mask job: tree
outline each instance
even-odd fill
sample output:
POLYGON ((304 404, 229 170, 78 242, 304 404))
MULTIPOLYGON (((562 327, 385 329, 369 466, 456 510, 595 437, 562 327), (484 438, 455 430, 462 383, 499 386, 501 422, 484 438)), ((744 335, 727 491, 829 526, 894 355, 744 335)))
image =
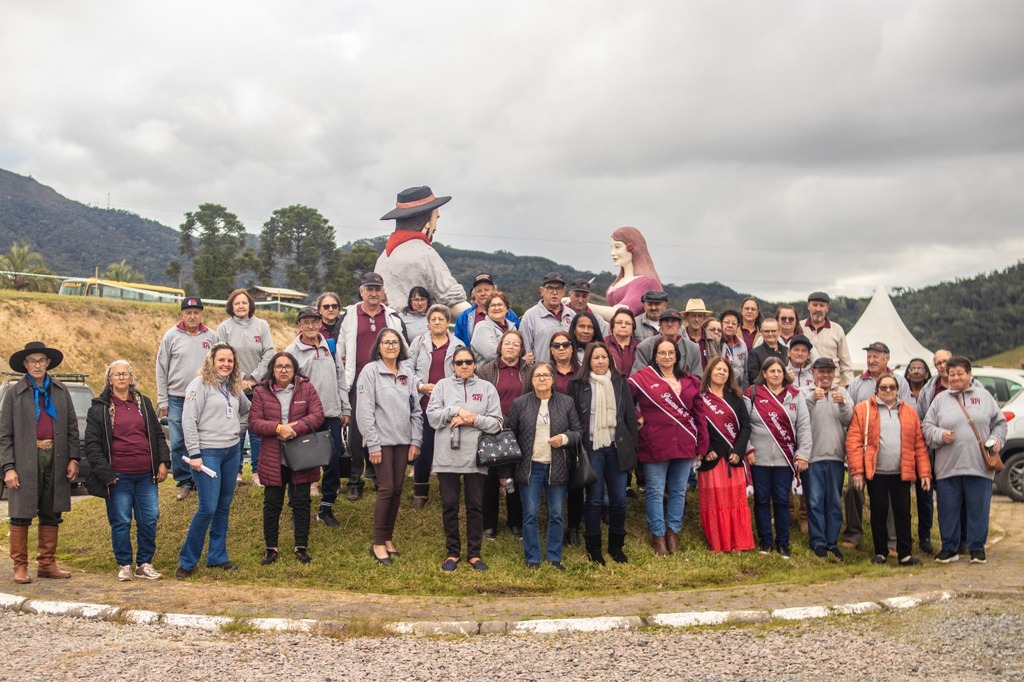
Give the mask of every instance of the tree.
POLYGON ((335 232, 326 219, 315 209, 305 206, 293 205, 275 211, 263 227, 260 238, 260 258, 258 272, 261 281, 269 282, 278 258, 289 261, 284 266, 286 286, 313 294, 323 290, 324 281, 336 251, 335 232))
POLYGON ((238 275, 250 268, 255 259, 252 249, 246 249, 246 235, 244 227, 235 215, 222 206, 204 202, 197 211, 185 213, 185 220, 179 228, 181 232, 180 253, 190 259, 192 264, 192 277, 198 287, 200 296, 217 298, 226 296, 233 289, 238 275))
POLYGON ((102 274, 102 278, 110 280, 131 283, 144 283, 145 279, 142 275, 127 264, 127 259, 123 259, 118 263, 110 263, 102 274))
POLYGON ((55 289, 54 280, 47 277, 35 277, 31 275, 55 275, 52 271, 46 268, 41 254, 32 250, 28 243, 23 242, 13 244, 10 251, 0 257, 0 271, 11 273, 0 276, 0 287, 18 290, 43 291, 51 291, 55 289))
MULTIPOLYGON (((360 281, 364 273, 373 271, 379 254, 377 250, 370 245, 356 243, 348 253, 337 248, 335 255, 332 259, 326 277, 325 290, 330 290, 339 294, 343 298, 342 302, 354 300, 357 296, 360 281)), ((404 308, 406 301, 400 302, 388 302, 391 306, 404 308)))

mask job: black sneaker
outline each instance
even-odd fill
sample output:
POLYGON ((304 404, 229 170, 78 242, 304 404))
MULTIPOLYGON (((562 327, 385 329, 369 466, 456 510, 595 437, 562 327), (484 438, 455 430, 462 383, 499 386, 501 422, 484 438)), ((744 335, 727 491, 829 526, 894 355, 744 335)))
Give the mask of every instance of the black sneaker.
POLYGON ((496 540, 497 530, 493 528, 487 528, 483 530, 484 537, 490 540, 496 540))
POLYGON ((277 561, 279 555, 279 551, 275 548, 267 548, 263 557, 261 560, 261 565, 269 565, 277 561))
POLYGON ((522 540, 523 535, 522 526, 510 526, 510 531, 516 539, 522 540))
POLYGON ((883 554, 876 554, 871 560, 872 564, 880 565, 885 564, 887 560, 887 556, 883 554))
POLYGON ((178 566, 175 572, 174 577, 177 579, 182 580, 190 578, 193 574, 195 570, 189 570, 182 567, 178 566))
POLYGON ((360 500, 362 496, 362 489, 358 488, 349 488, 348 493, 347 491, 346 500, 354 502, 360 500))
POLYGON ((564 565, 559 561, 551 561, 550 564, 556 569, 560 571, 564 571, 566 570, 564 565))
POLYGON ((759 554, 764 555, 770 554, 773 548, 770 542, 762 540, 759 544, 759 554))
POLYGON ((959 560, 959 556, 957 552, 950 550, 943 550, 935 557, 935 561, 940 563, 947 564, 959 560))
POLYGON ((778 545, 776 549, 780 556, 784 559, 789 560, 792 554, 790 546, 787 544, 783 545, 778 545))
POLYGON ((821 558, 826 558, 828 554, 826 548, 820 546, 816 547, 813 547, 812 550, 816 557, 821 558))
POLYGON ((311 563, 312 559, 308 553, 306 547, 297 547, 294 549, 294 553, 296 560, 303 564, 307 564, 311 563))
POLYGON ((924 540, 920 542, 920 549, 922 553, 929 555, 935 555, 935 550, 930 540, 924 540))
POLYGON ((899 560, 898 565, 903 567, 918 566, 922 564, 922 560, 917 557, 913 556, 909 556, 899 560))
POLYGON ((333 514, 331 507, 321 507, 317 514, 317 520, 328 527, 336 527, 340 525, 338 521, 333 514))
POLYGON ((626 491, 626 497, 632 499, 639 499, 639 495, 636 490, 630 487, 626 491))
POLYGON ((237 563, 229 561, 218 564, 210 565, 209 564, 208 568, 218 568, 227 572, 231 572, 239 570, 239 567, 237 563))
POLYGON ((831 553, 835 560, 840 562, 844 561, 844 557, 839 548, 837 547, 829 548, 828 552, 831 553))
POLYGON ((987 558, 984 550, 974 550, 970 552, 970 563, 975 564, 983 564, 987 563, 987 558))

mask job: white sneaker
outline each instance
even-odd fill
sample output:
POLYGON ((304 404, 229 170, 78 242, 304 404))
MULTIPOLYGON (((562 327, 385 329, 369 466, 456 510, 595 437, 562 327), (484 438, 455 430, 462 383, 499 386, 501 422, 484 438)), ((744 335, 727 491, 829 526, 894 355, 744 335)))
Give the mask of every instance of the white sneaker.
POLYGON ((311 483, 310 490, 310 497, 320 497, 320 491, 318 487, 318 484, 314 482, 315 483, 311 483))
POLYGON ((135 576, 150 580, 156 580, 161 578, 163 575, 156 571, 151 563, 145 563, 138 566, 135 572, 135 576))
POLYGON ((119 567, 117 577, 120 582, 132 581, 134 577, 131 565, 125 565, 119 567))

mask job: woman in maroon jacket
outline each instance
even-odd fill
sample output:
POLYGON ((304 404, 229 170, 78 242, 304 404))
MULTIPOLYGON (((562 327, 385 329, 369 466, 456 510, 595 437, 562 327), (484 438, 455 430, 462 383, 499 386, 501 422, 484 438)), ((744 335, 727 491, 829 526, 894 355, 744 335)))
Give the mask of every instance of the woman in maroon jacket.
POLYGON ((268 566, 278 558, 278 533, 286 486, 294 524, 295 544, 294 555, 300 563, 309 563, 311 559, 307 551, 310 522, 310 485, 320 478, 320 468, 295 471, 288 469, 281 456, 281 442, 314 432, 324 421, 323 406, 312 383, 299 373, 297 360, 289 352, 278 352, 271 358, 267 372, 255 389, 249 413, 249 429, 263 438, 258 471, 264 490, 263 522, 266 551, 261 563, 268 566))
POLYGON ((658 341, 650 364, 629 378, 628 382, 639 413, 638 460, 643 467, 646 480, 645 507, 653 547, 658 557, 677 552, 684 509, 686 489, 690 471, 697 457, 706 454, 710 444, 699 379, 679 368, 679 349, 674 341, 663 337, 658 341), (664 501, 666 491, 668 496, 667 506, 664 501))

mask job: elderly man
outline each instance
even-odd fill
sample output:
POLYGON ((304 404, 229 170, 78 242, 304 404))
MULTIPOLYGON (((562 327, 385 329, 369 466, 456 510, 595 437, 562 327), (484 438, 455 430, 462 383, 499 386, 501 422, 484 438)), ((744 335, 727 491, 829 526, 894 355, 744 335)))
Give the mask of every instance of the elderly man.
POLYGON ((848 387, 854 378, 851 358, 844 329, 827 318, 831 299, 827 293, 819 291, 808 295, 808 317, 803 323, 803 332, 812 342, 819 356, 831 358, 838 366, 841 384, 848 387))
POLYGON ((722 326, 721 351, 723 356, 730 360, 738 381, 744 390, 747 386, 747 363, 749 351, 740 332, 742 321, 740 312, 733 309, 726 309, 719 315, 722 326))
POLYGON ((681 332, 683 319, 678 310, 669 309, 662 313, 660 320, 660 334, 642 341, 636 348, 635 358, 631 373, 635 373, 649 365, 654 355, 655 348, 663 337, 676 342, 680 356, 679 365, 681 369, 700 378, 703 372, 699 347, 681 332))
MULTIPOLYGON (((494 281, 490 274, 480 273, 475 276, 471 292, 472 305, 458 316, 454 329, 454 335, 463 342, 466 347, 470 346, 473 332, 476 325, 486 317, 486 311, 481 307, 497 289, 494 281)), ((518 328, 519 319, 515 312, 509 308, 505 318, 514 327, 518 328)))
POLYGON ((159 347, 156 362, 156 375, 159 417, 167 417, 170 440, 172 473, 177 487, 177 500, 184 500, 195 488, 190 468, 185 463, 183 458, 187 456, 182 427, 182 416, 187 386, 197 375, 209 350, 218 340, 215 332, 203 324, 203 302, 199 297, 191 296, 183 299, 181 303, 181 317, 180 322, 166 332, 159 347))
MULTIPOLYGON (((939 349, 934 353, 933 363, 936 373, 922 388, 917 399, 917 409, 922 422, 932 402, 943 392, 949 389, 948 362, 953 356, 949 349, 939 349)), ((920 482, 916 482, 916 503, 918 518, 918 532, 920 549, 927 554, 935 554, 934 547, 931 541, 931 532, 934 522, 934 490, 923 491, 920 482)), ((960 553, 966 553, 966 506, 961 507, 961 534, 960 553)), ((935 450, 930 447, 930 455, 934 461, 935 450)))
POLYGON ((0 414, 0 461, 9 498, 8 513, 10 517, 10 555, 14 564, 14 582, 23 584, 32 582, 28 572, 28 530, 33 518, 38 516, 38 578, 70 578, 71 574, 60 569, 55 559, 61 513, 70 510, 70 482, 76 478, 80 458, 78 424, 71 396, 64 386, 48 374, 48 370, 59 366, 63 359, 63 353, 40 342, 31 342, 10 357, 9 364, 13 371, 23 373, 25 377, 7 390, 0 414))
MULTIPOLYGON (((343 367, 343 384, 349 391, 349 405, 353 414, 356 409, 356 380, 365 365, 370 364, 372 347, 380 330, 390 328, 398 331, 408 345, 404 323, 396 310, 383 304, 384 281, 381 275, 375 272, 370 272, 363 275, 359 290, 361 302, 347 306, 342 316, 337 344, 337 358, 343 367)), ((354 418, 349 429, 349 448, 352 458, 347 497, 348 501, 356 501, 362 497, 364 485, 363 474, 376 484, 376 477, 354 418)))
POLYGON ((440 215, 439 207, 451 200, 450 196, 436 197, 428 186, 407 188, 397 194, 396 208, 382 216, 380 220, 396 220, 396 226, 374 268, 384 279, 388 301, 394 305, 405 304, 413 287, 422 286, 428 291, 432 300, 450 307, 456 316, 468 307, 465 292, 431 244, 440 215))
POLYGON ((285 350, 295 358, 300 372, 311 382, 323 406, 324 420, 320 431, 330 431, 334 447, 330 462, 323 470, 321 499, 316 520, 330 527, 340 525, 333 514, 333 506, 339 492, 341 476, 351 473, 343 471, 341 456, 343 444, 342 427, 348 424, 351 413, 349 406, 342 365, 331 352, 327 338, 323 335, 321 314, 315 307, 304 307, 299 312, 296 319, 298 336, 285 350))
POLYGON ((813 346, 809 339, 801 334, 796 334, 788 341, 788 363, 787 370, 795 388, 803 389, 816 383, 812 368, 813 358, 812 359, 813 346))
POLYGON ((641 300, 643 307, 643 312, 635 316, 635 323, 634 336, 640 341, 660 334, 660 316, 666 310, 668 303, 668 294, 661 290, 649 290, 642 295, 641 300))
POLYGON ((816 556, 823 559, 830 553, 839 561, 843 560, 838 541, 843 519, 842 494, 846 456, 846 430, 853 418, 853 402, 846 390, 835 382, 836 366, 831 358, 819 358, 812 364, 813 383, 801 389, 809 411, 812 435, 812 446, 809 467, 804 477, 806 508, 810 547, 816 556))
POLYGON ((541 298, 539 302, 525 312, 520 324, 520 332, 523 337, 527 363, 550 361, 549 343, 553 334, 560 330, 567 331, 576 313, 570 308, 563 305, 562 298, 565 292, 566 284, 562 275, 556 272, 546 273, 539 290, 541 298))
MULTIPOLYGON (((598 322, 602 338, 607 338, 609 331, 609 327, 607 322, 604 317, 593 309, 589 304, 591 292, 591 281, 584 279, 577 279, 572 282, 569 289, 568 304, 569 308, 577 315, 584 312, 588 312, 595 316, 598 322)), ((615 309, 611 309, 613 313, 615 309)))
POLYGON ((688 338, 699 347, 701 355, 700 360, 702 367, 706 366, 709 358, 709 349, 708 338, 703 326, 707 318, 711 315, 712 311, 706 308, 702 298, 689 299, 683 312, 684 320, 686 324, 686 333, 688 338))

